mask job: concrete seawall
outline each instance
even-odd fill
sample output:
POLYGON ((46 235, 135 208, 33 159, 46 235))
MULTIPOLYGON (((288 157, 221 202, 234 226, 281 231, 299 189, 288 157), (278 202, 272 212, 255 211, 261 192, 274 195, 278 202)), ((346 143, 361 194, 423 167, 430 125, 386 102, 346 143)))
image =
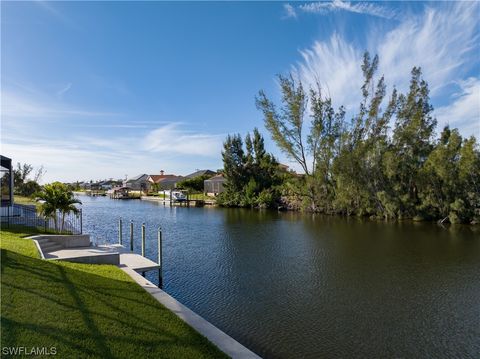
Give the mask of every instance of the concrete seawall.
POLYGON ((262 359, 256 354, 200 316, 182 304, 165 292, 133 270, 129 268, 120 268, 125 272, 138 284, 151 295, 160 303, 197 331, 204 336, 226 354, 234 359, 262 359))

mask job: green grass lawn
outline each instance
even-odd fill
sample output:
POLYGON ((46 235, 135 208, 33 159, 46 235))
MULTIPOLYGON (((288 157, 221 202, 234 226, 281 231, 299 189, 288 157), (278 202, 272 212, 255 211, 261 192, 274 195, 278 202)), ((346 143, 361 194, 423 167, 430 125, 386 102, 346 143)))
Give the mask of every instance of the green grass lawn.
POLYGON ((215 197, 211 197, 206 195, 202 193, 198 193, 196 194, 190 194, 189 197, 190 199, 195 200, 206 200, 210 201, 211 200, 215 200, 215 197))
POLYGON ((55 347, 58 357, 79 358, 223 358, 227 357, 208 341, 159 303, 139 286, 126 274, 117 267, 109 265, 92 265, 63 262, 52 262, 39 259, 37 251, 33 242, 24 238, 28 233, 23 233, 18 229, 1 230, 1 347, 55 347))
POLYGON ((17 195, 14 195, 14 202, 18 204, 29 205, 34 205, 38 207, 40 204, 30 197, 21 196, 17 195))

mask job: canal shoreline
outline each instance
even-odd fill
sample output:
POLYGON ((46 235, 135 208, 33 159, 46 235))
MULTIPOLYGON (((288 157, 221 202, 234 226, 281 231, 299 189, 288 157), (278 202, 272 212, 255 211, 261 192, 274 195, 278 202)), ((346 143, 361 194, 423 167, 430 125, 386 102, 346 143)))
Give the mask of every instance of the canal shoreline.
MULTIPOLYGON (((435 224, 442 228, 457 227, 470 227, 473 229, 480 229, 480 222, 474 221, 467 223, 454 223, 431 220, 419 217, 387 219, 374 216, 359 216, 336 214, 332 214, 309 211, 296 208, 279 207, 278 209, 251 207, 226 207, 219 205, 214 201, 203 201, 205 207, 224 208, 229 209, 280 212, 284 212, 304 214, 308 214, 314 216, 323 216, 329 218, 340 218, 348 220, 354 220, 365 221, 375 223, 395 224, 396 223, 400 224, 405 223, 420 223, 435 224)), ((142 196, 136 199, 147 202, 161 203, 166 205, 171 203, 168 200, 161 197, 151 196, 142 196)), ((74 194, 78 196, 89 196, 84 192, 75 191, 74 194)), ((190 206, 193 207, 203 207, 201 206, 190 206)))

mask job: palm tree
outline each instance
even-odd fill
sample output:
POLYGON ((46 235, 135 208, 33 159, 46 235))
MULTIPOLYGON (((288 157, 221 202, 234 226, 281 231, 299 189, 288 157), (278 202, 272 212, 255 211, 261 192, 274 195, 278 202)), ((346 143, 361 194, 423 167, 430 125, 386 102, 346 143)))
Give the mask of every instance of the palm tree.
POLYGON ((55 226, 55 231, 58 231, 58 218, 57 213, 59 212, 62 214, 61 231, 63 231, 66 213, 67 214, 71 212, 78 213, 78 209, 74 204, 81 204, 81 201, 75 198, 73 192, 65 185, 59 182, 55 182, 50 184, 45 185, 42 190, 36 194, 37 201, 41 201, 43 202, 40 207, 40 210, 44 217, 49 218, 53 218, 55 226))
POLYGON ((63 231, 64 229, 65 217, 68 213, 72 212, 72 213, 76 214, 80 211, 79 210, 75 205, 76 204, 81 204, 81 201, 79 199, 75 198, 73 193, 71 190, 67 190, 62 197, 60 203, 59 210, 62 215, 62 221, 61 230, 63 231))

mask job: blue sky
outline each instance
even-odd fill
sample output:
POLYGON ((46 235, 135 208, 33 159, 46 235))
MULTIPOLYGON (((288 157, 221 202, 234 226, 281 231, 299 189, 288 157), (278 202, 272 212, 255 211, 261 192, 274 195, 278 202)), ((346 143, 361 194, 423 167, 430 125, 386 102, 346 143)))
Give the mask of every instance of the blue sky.
MULTIPOLYGON (((237 2, 1 2, 1 152, 17 161, 46 166, 44 181, 62 180, 66 181, 128 177, 143 173, 156 174, 162 169, 170 173, 187 174, 197 169, 221 167, 221 144, 227 133, 245 133, 257 126, 267 138, 261 115, 255 108, 254 97, 261 88, 275 99, 279 94, 275 75, 292 72, 308 85, 318 79, 331 96, 336 106, 345 105, 351 114, 358 107, 361 83, 360 62, 364 49, 380 55, 379 73, 385 75, 390 90, 393 84, 403 91, 407 88, 411 66, 421 65, 431 89, 431 96, 439 126, 446 124, 459 128, 462 134, 480 136, 480 31, 478 17, 480 6, 478 2, 449 3, 393 2, 237 2)), ((288 163, 268 138, 267 149, 288 163)))

